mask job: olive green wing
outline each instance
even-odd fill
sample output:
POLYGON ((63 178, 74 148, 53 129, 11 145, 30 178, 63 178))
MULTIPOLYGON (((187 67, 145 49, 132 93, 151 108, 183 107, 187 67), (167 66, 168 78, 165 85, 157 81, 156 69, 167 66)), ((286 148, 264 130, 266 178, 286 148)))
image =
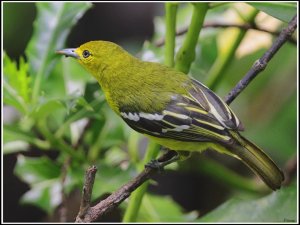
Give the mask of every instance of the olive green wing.
POLYGON ((121 115, 125 122, 136 131, 160 138, 167 138, 189 142, 219 142, 228 143, 231 139, 228 129, 240 130, 242 127, 240 122, 229 107, 217 96, 213 92, 196 80, 192 80, 188 86, 186 94, 173 94, 170 101, 166 106, 165 109, 158 112, 147 112, 143 111, 135 112, 126 111, 121 109, 121 115))

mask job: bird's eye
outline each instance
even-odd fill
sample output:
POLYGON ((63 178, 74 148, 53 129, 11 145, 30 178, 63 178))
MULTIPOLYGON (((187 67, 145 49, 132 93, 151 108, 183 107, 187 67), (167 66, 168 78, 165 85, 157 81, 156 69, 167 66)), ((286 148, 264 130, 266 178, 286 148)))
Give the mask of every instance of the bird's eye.
POLYGON ((86 58, 90 56, 91 54, 88 50, 84 50, 82 53, 83 57, 86 58))

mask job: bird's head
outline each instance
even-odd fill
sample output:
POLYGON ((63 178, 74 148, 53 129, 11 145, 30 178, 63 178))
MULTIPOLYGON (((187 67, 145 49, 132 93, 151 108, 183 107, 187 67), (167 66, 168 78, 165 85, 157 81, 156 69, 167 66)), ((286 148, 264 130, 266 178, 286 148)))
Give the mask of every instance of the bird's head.
POLYGON ((98 80, 105 69, 108 65, 109 66, 113 65, 123 60, 121 59, 124 58, 124 53, 127 53, 119 46, 111 42, 105 41, 91 41, 81 45, 80 47, 76 48, 69 48, 61 50, 56 51, 56 53, 64 55, 67 57, 72 57, 78 60, 79 63, 87 70, 98 80))

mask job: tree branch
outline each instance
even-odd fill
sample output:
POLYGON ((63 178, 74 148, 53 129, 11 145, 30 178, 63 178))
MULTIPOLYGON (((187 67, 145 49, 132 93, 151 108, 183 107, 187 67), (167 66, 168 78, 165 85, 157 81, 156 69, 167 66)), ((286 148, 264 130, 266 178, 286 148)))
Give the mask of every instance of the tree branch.
MULTIPOLYGON (((260 27, 259 27, 255 24, 248 24, 250 23, 242 24, 225 24, 213 22, 209 23, 205 23, 203 26, 203 28, 238 28, 243 30, 247 30, 251 29, 263 32, 268 33, 275 36, 279 36, 280 34, 281 33, 277 31, 273 31, 260 27)), ((180 36, 184 34, 188 31, 188 27, 184 27, 176 32, 176 36, 180 36)), ((162 38, 155 42, 155 46, 158 47, 160 47, 164 45, 165 44, 165 40, 166 39, 162 38)), ((297 41, 291 37, 287 40, 291 43, 295 45, 297 44, 297 41)))
MULTIPOLYGON (((155 173, 155 170, 150 168, 146 168, 146 169, 139 174, 139 175, 112 194, 110 196, 93 207, 89 208, 84 215, 84 216, 80 222, 88 222, 95 221, 100 217, 106 213, 110 211, 116 207, 126 199, 130 196, 131 193, 147 180, 149 179, 151 175, 155 173)), ((75 221, 78 222, 80 221, 75 221)))
POLYGON ((266 68, 268 62, 272 59, 275 54, 289 38, 290 38, 297 27, 297 15, 295 15, 289 23, 287 27, 283 29, 278 37, 273 44, 265 53, 261 58, 257 60, 247 74, 238 83, 230 92, 225 98, 226 103, 229 104, 240 94, 257 75, 266 68))
MULTIPOLYGON (((158 170, 151 167, 145 167, 145 169, 133 179, 113 193, 108 197, 92 207, 90 207, 90 196, 86 190, 92 191, 93 181, 96 175, 96 171, 90 168, 87 170, 85 180, 85 184, 84 184, 82 200, 79 212, 75 222, 91 222, 95 221, 103 215, 115 208, 131 195, 131 193, 135 190, 151 177, 154 173, 155 174, 158 170)), ((158 160, 159 162, 168 160, 174 156, 174 151, 169 151, 161 156, 158 160)))
MULTIPOLYGON (((91 195, 96 172, 96 167, 92 167, 87 170, 85 184, 84 184, 82 201, 78 215, 75 222, 92 222, 97 220, 101 216, 115 208, 131 195, 130 194, 157 172, 157 170, 149 167, 147 167, 138 175, 133 179, 113 193, 108 197, 92 207, 90 207, 90 199, 91 195)), ((227 104, 230 104, 244 88, 248 85, 250 81, 256 77, 258 73, 262 71, 270 60, 279 49, 291 36, 297 26, 297 17, 296 14, 290 22, 287 28, 283 29, 278 38, 271 47, 254 65, 246 75, 228 95, 227 94, 226 100, 227 104)), ((161 161, 165 161, 170 154, 165 154, 157 160, 161 161)))

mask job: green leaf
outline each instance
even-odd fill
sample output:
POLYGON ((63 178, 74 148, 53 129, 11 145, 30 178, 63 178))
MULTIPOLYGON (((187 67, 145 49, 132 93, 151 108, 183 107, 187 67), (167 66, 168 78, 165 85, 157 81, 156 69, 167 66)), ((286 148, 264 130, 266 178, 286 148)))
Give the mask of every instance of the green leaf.
POLYGON ((17 92, 24 100, 25 102, 29 102, 30 88, 31 79, 28 75, 28 65, 25 61, 23 57, 20 58, 19 64, 19 68, 17 68, 16 62, 12 61, 5 53, 4 55, 4 74, 8 82, 17 92))
POLYGON ((46 81, 42 81, 40 89, 41 90, 40 94, 41 98, 48 98, 46 99, 55 98, 62 98, 62 96, 66 96, 67 95, 68 81, 64 75, 64 70, 62 61, 58 61, 58 62, 53 69, 50 76, 48 76, 46 81))
POLYGON ((3 83, 3 94, 4 92, 3 100, 4 104, 12 106, 20 112, 24 114, 27 112, 27 107, 24 101, 18 94, 14 88, 10 86, 10 85, 4 78, 3 83))
POLYGON ((96 99, 91 102, 87 102, 82 96, 78 97, 72 98, 66 101, 65 102, 67 110, 67 115, 57 131, 55 135, 58 137, 62 136, 65 132, 65 131, 71 124, 72 123, 79 120, 83 118, 98 118, 102 116, 99 112, 104 102, 104 98, 102 98, 96 99))
POLYGON ((3 154, 9 154, 18 152, 23 151, 27 151, 29 148, 29 144, 27 142, 19 140, 20 141, 11 141, 4 144, 3 145, 3 154))
MULTIPOLYGON (((71 121, 68 119, 79 112, 77 111, 85 112, 89 112, 94 111, 93 107, 81 96, 68 96, 64 98, 47 99, 35 106, 33 111, 30 115, 36 120, 43 119, 50 115, 58 122, 60 127, 55 129, 59 129, 63 130, 59 132, 63 132, 66 127, 62 128, 64 127, 66 122, 68 126, 72 121, 74 121, 80 119, 81 117, 77 118, 79 117, 73 118, 75 119, 71 121), (61 110, 61 115, 58 112, 58 110, 61 110), (58 117, 60 116, 63 118, 58 117)), ((80 116, 84 117, 87 115, 83 113, 81 113, 82 115, 80 116)))
POLYGON ((297 12, 297 7, 296 3, 276 2, 252 2, 248 4, 278 19, 288 23, 293 17, 297 12))
POLYGON ((156 196, 148 194, 146 194, 143 199, 142 205, 138 216, 137 221, 144 222, 186 222, 194 220, 197 216, 197 213, 191 213, 187 215, 184 215, 181 211, 181 209, 179 205, 174 202, 171 198, 172 197, 164 196, 156 196))
POLYGON ((32 204, 37 206, 49 213, 52 213, 55 208, 61 203, 61 196, 60 171, 60 167, 48 158, 46 157, 33 158, 31 157, 26 157, 22 155, 18 155, 17 162, 14 172, 20 179, 28 184, 32 188, 22 196, 21 201, 23 203, 32 204))
POLYGON ((82 2, 81 3, 57 2, 40 2, 36 3, 37 9, 37 17, 34 23, 34 33, 26 49, 26 55, 30 64, 30 73, 35 76, 35 79, 33 89, 33 100, 35 101, 39 94, 41 82, 44 78, 48 76, 51 70, 59 58, 55 55, 55 51, 62 48, 67 37, 72 27, 89 7, 91 6, 91 4, 82 2))
POLYGON ((40 208, 49 214, 52 214, 55 208, 60 205, 62 200, 61 195, 61 185, 59 180, 50 180, 42 183, 37 184, 32 187, 32 189, 27 192, 21 197, 20 202, 24 204, 29 204, 34 205, 40 208))
POLYGON ((297 193, 296 184, 289 187, 285 187, 262 198, 253 200, 246 200, 240 199, 236 197, 229 200, 210 213, 198 220, 198 222, 262 222, 295 222, 297 219, 297 193))
POLYGON ((41 149, 49 149, 51 144, 47 141, 42 140, 38 139, 34 133, 30 131, 25 131, 21 129, 22 128, 16 125, 17 124, 13 124, 11 125, 4 125, 3 128, 4 132, 3 136, 4 148, 4 154, 6 154, 18 151, 27 149, 29 143, 41 149), (6 144, 10 144, 7 147, 6 144), (13 145, 11 144, 14 143, 13 145))
POLYGON ((48 180, 57 178, 60 174, 60 167, 48 158, 44 156, 42 157, 26 157, 22 155, 18 155, 17 163, 14 171, 17 176, 22 180, 27 183, 31 185, 48 180))
POLYGON ((16 62, 12 61, 9 56, 4 53, 3 63, 4 67, 3 71, 4 73, 4 103, 13 106, 21 112, 25 112, 27 107, 26 104, 30 101, 31 85, 31 79, 28 75, 28 65, 21 56, 19 63, 19 69, 17 66, 16 62))
POLYGON ((32 115, 36 120, 40 119, 44 119, 46 117, 50 114, 59 109, 64 108, 66 107, 63 101, 56 99, 50 99, 52 100, 45 101, 45 102, 38 105, 33 112, 32 115))

